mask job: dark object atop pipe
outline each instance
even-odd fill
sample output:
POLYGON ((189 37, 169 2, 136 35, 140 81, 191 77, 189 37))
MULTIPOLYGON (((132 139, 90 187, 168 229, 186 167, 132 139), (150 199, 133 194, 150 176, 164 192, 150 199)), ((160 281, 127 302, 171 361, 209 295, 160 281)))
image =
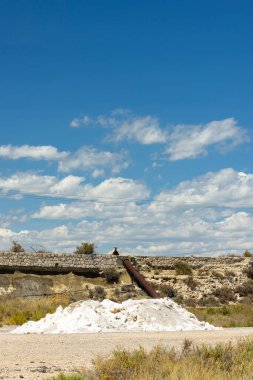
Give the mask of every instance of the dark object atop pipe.
POLYGON ((154 298, 160 298, 160 296, 146 280, 141 275, 130 262, 128 259, 123 259, 122 262, 125 267, 130 275, 138 285, 141 288, 151 297, 154 298))
POLYGON ((117 247, 114 247, 114 252, 113 250, 112 255, 119 255, 119 252, 117 251, 117 247))

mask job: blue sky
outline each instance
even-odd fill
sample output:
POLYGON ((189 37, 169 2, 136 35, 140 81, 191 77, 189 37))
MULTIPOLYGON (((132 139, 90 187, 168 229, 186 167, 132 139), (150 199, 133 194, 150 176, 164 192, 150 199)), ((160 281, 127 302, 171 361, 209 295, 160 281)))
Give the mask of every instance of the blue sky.
POLYGON ((0 5, 0 137, 0 249, 7 249, 15 239, 27 247, 44 246, 47 250, 71 252, 82 241, 94 241, 99 252, 110 252, 115 245, 124 253, 175 255, 202 254, 212 255, 253 249, 253 213, 252 123, 253 53, 251 48, 253 33, 252 21, 253 5, 251 1, 144 1, 55 1, 3 0, 0 5))

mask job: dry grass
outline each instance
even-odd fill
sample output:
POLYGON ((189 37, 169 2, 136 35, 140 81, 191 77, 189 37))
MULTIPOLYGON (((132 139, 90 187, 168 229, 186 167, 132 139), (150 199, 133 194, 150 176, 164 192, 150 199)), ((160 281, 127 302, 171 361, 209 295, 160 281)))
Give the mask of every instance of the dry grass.
POLYGON ((253 327, 253 304, 238 304, 236 305, 229 305, 218 307, 196 308, 197 307, 187 308, 190 312, 196 315, 199 320, 208 322, 216 326, 225 327, 253 327))
POLYGON ((61 374, 53 380, 180 380, 194 380, 198 379, 205 380, 247 380, 252 379, 253 371, 253 340, 245 340, 234 346, 230 343, 211 346, 204 345, 200 346, 192 346, 191 342, 186 340, 180 352, 172 349, 167 349, 160 347, 156 347, 149 353, 142 348, 132 352, 120 349, 115 350, 109 359, 104 359, 100 357, 95 360, 92 371, 80 371, 79 374, 70 376, 61 374))
POLYGON ((61 305, 64 307, 68 305, 71 301, 68 295, 58 295, 53 297, 33 298, 35 299, 27 298, 10 298, 4 297, 0 299, 0 325, 20 325, 30 320, 36 321, 44 317, 47 313, 51 313, 55 312, 56 308, 61 305))

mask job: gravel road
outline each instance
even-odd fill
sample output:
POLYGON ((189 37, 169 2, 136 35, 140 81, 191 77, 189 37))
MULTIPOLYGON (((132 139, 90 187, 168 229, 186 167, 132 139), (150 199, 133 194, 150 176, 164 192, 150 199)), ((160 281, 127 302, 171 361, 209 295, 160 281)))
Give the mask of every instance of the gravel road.
POLYGON ((249 336, 253 337, 253 328, 238 328, 215 331, 168 332, 160 333, 149 332, 145 333, 110 333, 88 334, 31 335, 30 334, 18 335, 11 335, 6 328, 0 330, 0 379, 26 379, 28 380, 45 379, 62 371, 72 371, 83 366, 91 365, 92 358, 98 355, 108 356, 114 348, 118 346, 130 349, 138 348, 139 344, 149 350, 157 344, 166 346, 179 348, 185 339, 191 339, 195 344, 204 343, 213 344, 217 342, 231 341, 234 343, 240 339, 249 336))

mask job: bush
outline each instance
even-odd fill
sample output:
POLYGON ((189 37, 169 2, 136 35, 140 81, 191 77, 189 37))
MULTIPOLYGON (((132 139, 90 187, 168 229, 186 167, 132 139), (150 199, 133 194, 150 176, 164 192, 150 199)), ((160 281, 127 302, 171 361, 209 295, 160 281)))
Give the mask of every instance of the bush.
POLYGON ((253 267, 252 263, 251 263, 248 268, 244 269, 244 272, 248 278, 253 279, 253 267))
POLYGON ((241 285, 236 288, 235 290, 239 295, 244 297, 249 295, 253 295, 253 281, 249 281, 245 282, 241 285))
POLYGON ((75 251, 73 252, 76 254, 93 254, 95 251, 95 247, 93 243, 86 242, 82 242, 80 246, 77 246, 75 251))
POLYGON ((177 290, 170 285, 160 285, 158 289, 158 292, 159 290, 161 296, 164 297, 175 298, 177 295, 177 290))
POLYGON ((106 270, 104 273, 105 278, 108 284, 118 283, 120 275, 120 273, 113 268, 106 270))
POLYGON ((94 286, 96 287, 92 290, 89 290, 89 298, 101 301, 106 298, 106 293, 105 289, 101 286, 94 286))
POLYGON ((214 296, 210 296, 208 297, 204 297, 198 300, 197 303, 198 305, 202 307, 206 307, 219 306, 220 304, 220 303, 214 296))
POLYGON ((225 276, 228 277, 235 277, 236 275, 237 274, 233 271, 229 270, 225 270, 225 276))
POLYGON ((225 304, 229 302, 230 301, 235 301, 236 299, 236 297, 232 291, 229 287, 224 286, 224 287, 217 288, 213 293, 213 295, 219 299, 220 303, 225 304))
POLYGON ((25 252, 25 250, 22 246, 22 245, 15 241, 12 242, 11 252, 16 253, 25 252))
POLYGON ((243 257, 253 257, 253 254, 248 251, 249 250, 245 250, 244 254, 243 252, 243 257))
POLYGON ((192 275, 192 268, 188 263, 181 260, 177 260, 174 265, 176 271, 176 275, 192 275))
POLYGON ((135 350, 117 349, 107 358, 97 357, 93 363, 93 368, 83 372, 83 379, 110 380, 131 380, 156 379, 185 380, 194 379, 217 380, 229 380, 248 379, 252 378, 253 362, 251 359, 253 354, 253 340, 249 339, 234 345, 229 342, 212 345, 195 345, 189 340, 184 342, 181 349, 167 348, 160 346, 153 348, 150 352, 141 347, 135 350))
POLYGON ((223 274, 217 271, 212 271, 212 273, 211 273, 213 277, 217 278, 218 279, 224 279, 224 278, 223 274))
POLYGON ((192 290, 195 290, 196 288, 199 284, 198 282, 194 280, 192 276, 189 276, 188 278, 184 280, 185 284, 192 290))

